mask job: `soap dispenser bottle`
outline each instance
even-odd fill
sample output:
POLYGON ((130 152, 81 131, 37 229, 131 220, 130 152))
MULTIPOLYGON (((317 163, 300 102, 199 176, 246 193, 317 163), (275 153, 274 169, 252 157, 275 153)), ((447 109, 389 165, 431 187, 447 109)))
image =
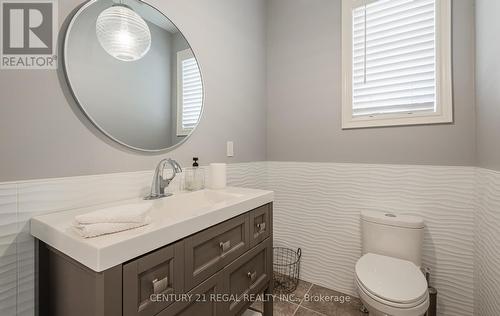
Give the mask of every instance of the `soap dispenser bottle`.
POLYGON ((195 191, 200 190, 204 188, 205 173, 204 169, 199 167, 199 162, 198 164, 199 158, 197 157, 193 157, 193 163, 191 168, 187 168, 185 171, 185 186, 186 190, 191 191, 195 191))

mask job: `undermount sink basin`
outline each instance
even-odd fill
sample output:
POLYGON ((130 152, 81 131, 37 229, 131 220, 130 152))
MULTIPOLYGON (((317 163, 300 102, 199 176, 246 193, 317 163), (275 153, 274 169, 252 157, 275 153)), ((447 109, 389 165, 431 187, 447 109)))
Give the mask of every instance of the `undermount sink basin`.
POLYGON ((152 201, 144 201, 140 199, 136 199, 98 206, 64 211, 31 218, 31 234, 35 237, 95 271, 100 272, 154 250, 251 210, 262 205, 273 201, 273 192, 260 190, 229 187, 222 190, 204 190, 193 192, 181 192, 168 197, 152 201), (71 227, 75 216, 108 208, 138 203, 152 203, 152 208, 150 212, 151 224, 135 229, 107 235, 86 239, 77 234, 71 227))

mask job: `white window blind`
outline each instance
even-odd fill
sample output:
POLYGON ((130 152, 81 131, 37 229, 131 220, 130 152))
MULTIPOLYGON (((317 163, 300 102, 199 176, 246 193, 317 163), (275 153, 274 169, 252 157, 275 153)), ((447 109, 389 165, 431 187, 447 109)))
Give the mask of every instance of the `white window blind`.
POLYGON ((427 112, 436 112, 436 5, 435 0, 380 0, 376 1, 367 1, 365 5, 352 9, 352 117, 404 113, 427 112))
POLYGON ((178 53, 178 116, 177 133, 179 136, 188 134, 197 124, 201 114, 203 98, 203 89, 200 70, 199 69, 198 64, 191 50, 189 49, 178 53))

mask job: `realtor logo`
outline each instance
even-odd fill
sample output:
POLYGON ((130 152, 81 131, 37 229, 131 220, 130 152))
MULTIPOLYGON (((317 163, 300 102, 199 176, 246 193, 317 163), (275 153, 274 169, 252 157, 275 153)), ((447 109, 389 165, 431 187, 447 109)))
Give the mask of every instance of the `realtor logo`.
POLYGON ((0 68, 5 69, 57 69, 56 45, 57 33, 57 12, 55 0, 34 0, 30 1, 22 0, 1 0, 0 5, 1 11, 0 15, 1 19, 1 37, 0 68))

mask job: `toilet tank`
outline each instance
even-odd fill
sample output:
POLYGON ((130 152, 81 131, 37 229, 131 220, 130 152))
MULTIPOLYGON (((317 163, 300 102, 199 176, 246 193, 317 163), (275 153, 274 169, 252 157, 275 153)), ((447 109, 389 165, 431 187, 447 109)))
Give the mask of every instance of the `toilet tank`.
POLYGON ((424 224, 423 219, 417 216, 403 215, 373 211, 361 211, 362 248, 363 254, 370 253, 378 254, 402 259, 410 261, 419 267, 421 266, 424 224))

